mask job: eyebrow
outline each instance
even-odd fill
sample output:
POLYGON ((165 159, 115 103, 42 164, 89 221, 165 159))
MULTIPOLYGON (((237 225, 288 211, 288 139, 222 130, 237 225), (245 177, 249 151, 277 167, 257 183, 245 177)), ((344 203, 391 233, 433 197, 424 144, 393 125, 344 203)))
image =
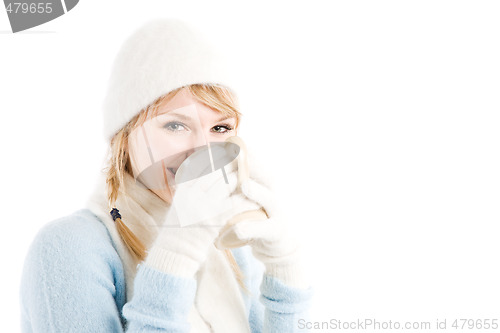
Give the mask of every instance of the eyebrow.
MULTIPOLYGON (((164 114, 167 115, 176 116, 186 121, 191 120, 192 120, 192 118, 186 115, 173 112, 169 112, 164 114)), ((231 118, 235 118, 231 116, 223 116, 223 117, 215 121, 218 122, 231 118)))
POLYGON ((174 112, 170 112, 163 114, 166 115, 176 116, 182 119, 187 121, 188 120, 192 120, 192 118, 183 114, 179 114, 174 112))
POLYGON ((223 121, 223 120, 235 118, 231 116, 223 116, 223 117, 217 120, 217 122, 223 121))

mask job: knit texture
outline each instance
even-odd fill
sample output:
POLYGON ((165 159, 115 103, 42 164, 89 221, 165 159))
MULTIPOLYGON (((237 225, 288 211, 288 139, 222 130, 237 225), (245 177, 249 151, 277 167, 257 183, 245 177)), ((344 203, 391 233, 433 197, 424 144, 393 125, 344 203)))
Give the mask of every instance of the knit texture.
MULTIPOLYGON (((134 282, 134 296, 127 303, 124 269, 121 259, 104 224, 89 209, 81 209, 72 214, 46 224, 37 234, 31 245, 24 263, 20 294, 22 332, 205 332, 203 326, 189 321, 189 312, 192 307, 197 288, 200 282, 195 279, 165 273, 143 264, 139 264, 134 282)), ((308 317, 308 309, 313 292, 312 288, 300 289, 286 285, 276 278, 263 274, 263 266, 251 254, 250 248, 246 246, 232 251, 243 273, 246 285, 252 294, 241 293, 250 332, 300 332, 297 327, 297 319, 308 317)), ((217 295, 212 299, 201 300, 217 308, 217 295)), ((214 332, 227 332, 223 327, 214 327, 214 332)))

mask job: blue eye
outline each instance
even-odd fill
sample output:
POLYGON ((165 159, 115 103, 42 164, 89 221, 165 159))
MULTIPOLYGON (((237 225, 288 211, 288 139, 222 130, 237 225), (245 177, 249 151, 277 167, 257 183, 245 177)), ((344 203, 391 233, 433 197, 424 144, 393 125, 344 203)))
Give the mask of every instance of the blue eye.
POLYGON ((183 124, 179 122, 170 122, 166 124, 163 127, 170 131, 174 132, 178 132, 184 130, 186 130, 186 126, 183 124))

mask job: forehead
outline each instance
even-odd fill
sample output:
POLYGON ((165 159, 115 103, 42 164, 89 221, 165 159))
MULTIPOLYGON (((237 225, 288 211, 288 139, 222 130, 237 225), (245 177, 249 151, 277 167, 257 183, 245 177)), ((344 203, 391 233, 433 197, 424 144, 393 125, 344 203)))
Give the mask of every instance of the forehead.
POLYGON ((201 103, 191 94, 187 88, 182 88, 176 93, 174 97, 168 100, 164 100, 159 106, 158 114, 162 114, 176 109, 182 108, 188 105, 196 104, 199 106, 205 107, 205 105, 201 103))

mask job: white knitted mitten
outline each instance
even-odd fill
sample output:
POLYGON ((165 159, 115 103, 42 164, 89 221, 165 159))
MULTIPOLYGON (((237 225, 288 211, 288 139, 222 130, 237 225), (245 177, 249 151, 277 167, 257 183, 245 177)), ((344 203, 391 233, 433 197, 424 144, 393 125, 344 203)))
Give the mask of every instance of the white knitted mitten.
MULTIPOLYGON (((182 276, 193 277, 201 265, 206 259, 209 249, 214 243, 214 239, 218 236, 219 232, 225 221, 220 221, 220 218, 211 218, 203 222, 184 226, 172 225, 168 223, 164 223, 156 239, 148 252, 145 262, 148 265, 164 272, 182 276)), ((217 189, 220 189, 220 182, 224 182, 223 177, 203 177, 198 179, 198 186, 192 186, 193 191, 217 189)), ((182 195, 182 202, 176 202, 176 209, 196 210, 198 203, 194 200, 189 200, 189 195, 182 195)), ((229 182, 229 196, 236 189, 237 183, 237 171, 232 171, 226 174, 229 182)), ((215 194, 220 199, 220 192, 215 194)), ((175 194, 173 200, 176 200, 175 194)))
POLYGON ((262 166, 258 164, 255 159, 255 155, 249 151, 249 164, 250 178, 245 181, 241 184, 241 190, 244 196, 264 208, 269 218, 264 220, 244 220, 234 225, 233 229, 235 236, 244 241, 248 241, 252 249, 254 256, 262 262, 266 268, 266 273, 281 280, 286 284, 300 288, 307 288, 309 285, 304 273, 301 262, 300 245, 299 241, 290 231, 283 219, 275 200, 273 192, 270 183, 270 178, 264 174, 262 166))

